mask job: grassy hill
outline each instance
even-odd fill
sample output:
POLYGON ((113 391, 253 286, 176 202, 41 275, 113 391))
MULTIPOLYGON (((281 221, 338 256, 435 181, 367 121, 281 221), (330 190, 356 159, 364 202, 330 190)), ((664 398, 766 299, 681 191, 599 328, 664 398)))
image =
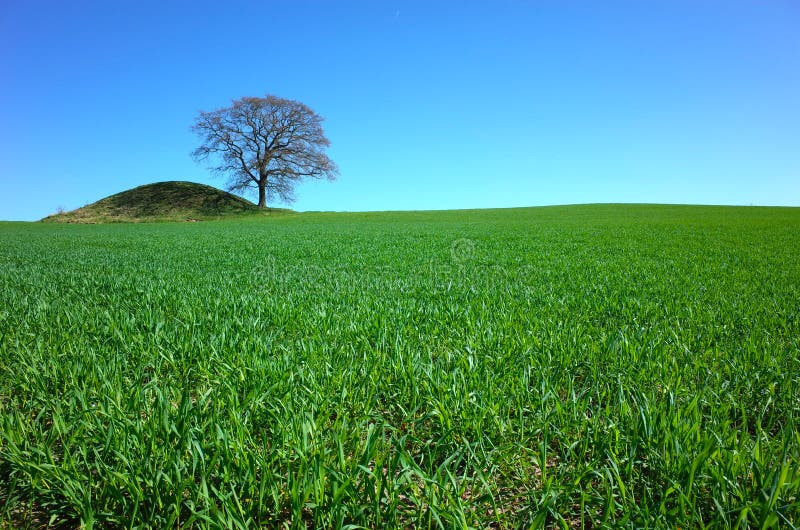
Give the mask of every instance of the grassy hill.
MULTIPOLYGON (((101 223, 172 221, 195 221, 217 219, 246 214, 261 214, 266 213, 252 203, 240 197, 207 185, 183 181, 169 181, 145 185, 115 194, 73 211, 51 215, 41 220, 45 222, 74 223, 92 224, 101 223)), ((265 212, 271 213, 287 210, 269 209, 265 212)))

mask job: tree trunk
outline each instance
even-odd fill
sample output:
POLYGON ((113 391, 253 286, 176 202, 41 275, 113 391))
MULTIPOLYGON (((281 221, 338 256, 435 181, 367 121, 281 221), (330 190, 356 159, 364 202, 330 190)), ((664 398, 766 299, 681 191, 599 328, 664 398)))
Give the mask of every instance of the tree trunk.
POLYGON ((258 207, 262 208, 266 208, 266 183, 260 183, 258 187, 259 196, 258 207))

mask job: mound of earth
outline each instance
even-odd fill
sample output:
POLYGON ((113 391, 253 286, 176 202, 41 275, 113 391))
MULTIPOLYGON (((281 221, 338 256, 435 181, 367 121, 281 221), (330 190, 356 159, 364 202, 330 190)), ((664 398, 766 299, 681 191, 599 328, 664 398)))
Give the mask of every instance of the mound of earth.
POLYGON ((265 211, 254 204, 240 197, 207 185, 183 181, 169 181, 140 186, 105 198, 76 210, 52 215, 41 220, 45 222, 88 223, 140 222, 161 221, 195 221, 217 219, 244 214, 257 214, 265 211))

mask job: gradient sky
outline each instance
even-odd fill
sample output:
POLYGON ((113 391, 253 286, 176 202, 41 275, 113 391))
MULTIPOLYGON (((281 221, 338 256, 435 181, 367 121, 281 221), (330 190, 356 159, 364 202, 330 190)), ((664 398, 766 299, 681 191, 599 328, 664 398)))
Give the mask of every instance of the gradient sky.
POLYGON ((329 153, 341 168, 338 182, 308 182, 299 186, 296 210, 364 210, 472 208, 604 202, 800 205, 800 4, 797 0, 529 1, 290 1, 272 2, 68 1, 4 0, 0 4, 0 220, 35 220, 62 208, 73 209, 125 189, 161 180, 192 180, 222 187, 225 183, 189 157, 199 140, 188 130, 198 111, 222 108, 238 97, 271 94, 302 101, 326 118, 325 130, 332 143, 329 153))

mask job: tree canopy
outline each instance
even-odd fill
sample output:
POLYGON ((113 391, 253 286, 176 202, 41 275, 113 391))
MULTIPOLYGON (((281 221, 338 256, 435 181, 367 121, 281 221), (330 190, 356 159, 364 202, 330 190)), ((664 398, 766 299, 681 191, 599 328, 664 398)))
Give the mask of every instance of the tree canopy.
POLYGON ((241 192, 258 191, 258 206, 266 208, 268 199, 292 202, 295 198, 294 189, 296 184, 306 178, 334 180, 339 173, 336 165, 324 152, 330 143, 322 128, 323 118, 303 103, 270 95, 263 97, 245 97, 232 101, 232 106, 208 112, 200 111, 191 129, 201 138, 202 143, 192 154, 197 161, 210 160, 212 171, 229 177, 228 190, 241 192))

